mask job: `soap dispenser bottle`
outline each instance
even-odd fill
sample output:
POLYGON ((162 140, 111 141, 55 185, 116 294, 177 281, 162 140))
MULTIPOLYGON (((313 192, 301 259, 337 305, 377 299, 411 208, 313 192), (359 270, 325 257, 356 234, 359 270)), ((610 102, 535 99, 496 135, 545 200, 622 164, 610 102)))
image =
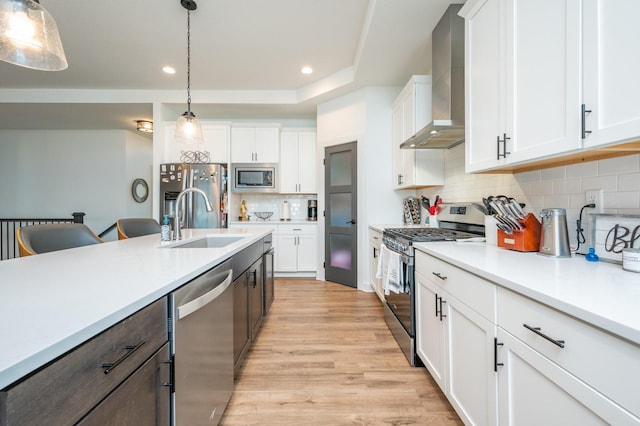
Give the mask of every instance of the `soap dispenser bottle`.
POLYGON ((161 228, 161 241, 170 241, 171 239, 170 221, 168 215, 164 215, 163 218, 161 228))

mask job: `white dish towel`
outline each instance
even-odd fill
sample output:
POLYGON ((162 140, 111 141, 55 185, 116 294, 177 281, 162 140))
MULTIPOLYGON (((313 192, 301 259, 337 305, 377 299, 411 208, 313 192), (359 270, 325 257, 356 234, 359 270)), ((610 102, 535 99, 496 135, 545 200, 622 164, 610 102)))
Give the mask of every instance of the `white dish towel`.
POLYGON ((391 291, 397 294, 401 293, 402 285, 402 279, 400 255, 390 250, 383 244, 381 244, 376 275, 377 278, 381 278, 385 295, 389 295, 391 291))

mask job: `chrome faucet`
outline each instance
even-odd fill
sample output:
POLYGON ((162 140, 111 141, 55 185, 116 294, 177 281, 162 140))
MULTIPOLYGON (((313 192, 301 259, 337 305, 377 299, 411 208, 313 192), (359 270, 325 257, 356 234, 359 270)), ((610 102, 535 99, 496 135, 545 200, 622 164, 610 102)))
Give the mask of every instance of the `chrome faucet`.
POLYGON ((179 193, 176 199, 175 210, 176 208, 176 214, 174 220, 174 229, 173 240, 182 240, 181 231, 181 222, 179 213, 181 213, 180 204, 185 195, 190 192, 200 193, 204 199, 207 212, 212 212, 213 208, 205 192, 198 188, 192 187, 184 190, 179 193))

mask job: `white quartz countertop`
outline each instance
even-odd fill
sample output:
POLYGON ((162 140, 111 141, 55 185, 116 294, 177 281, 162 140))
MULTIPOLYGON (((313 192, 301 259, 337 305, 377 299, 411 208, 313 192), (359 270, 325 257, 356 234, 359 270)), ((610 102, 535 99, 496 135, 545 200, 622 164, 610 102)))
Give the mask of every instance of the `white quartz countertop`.
POLYGON ((212 234, 236 235, 245 237, 223 248, 167 248, 176 242, 161 242, 158 234, 3 261, 0 262, 0 373, 0 390, 167 294, 272 232, 274 228, 265 223, 265 227, 183 230, 183 240, 197 238, 212 234))
POLYGON ((628 340, 636 344, 640 344, 640 274, 623 270, 620 264, 606 262, 587 262, 583 255, 574 255, 570 258, 554 258, 531 253, 518 252, 500 248, 482 243, 458 242, 414 243, 415 248, 481 277, 552 307, 628 340))

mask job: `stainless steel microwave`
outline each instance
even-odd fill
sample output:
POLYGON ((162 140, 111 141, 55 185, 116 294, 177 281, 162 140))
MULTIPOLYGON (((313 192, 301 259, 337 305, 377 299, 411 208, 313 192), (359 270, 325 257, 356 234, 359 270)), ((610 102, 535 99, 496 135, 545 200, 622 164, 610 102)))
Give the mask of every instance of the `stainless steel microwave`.
POLYGON ((232 164, 233 178, 232 188, 233 192, 245 193, 278 192, 278 184, 277 180, 278 172, 278 163, 236 163, 232 164))

